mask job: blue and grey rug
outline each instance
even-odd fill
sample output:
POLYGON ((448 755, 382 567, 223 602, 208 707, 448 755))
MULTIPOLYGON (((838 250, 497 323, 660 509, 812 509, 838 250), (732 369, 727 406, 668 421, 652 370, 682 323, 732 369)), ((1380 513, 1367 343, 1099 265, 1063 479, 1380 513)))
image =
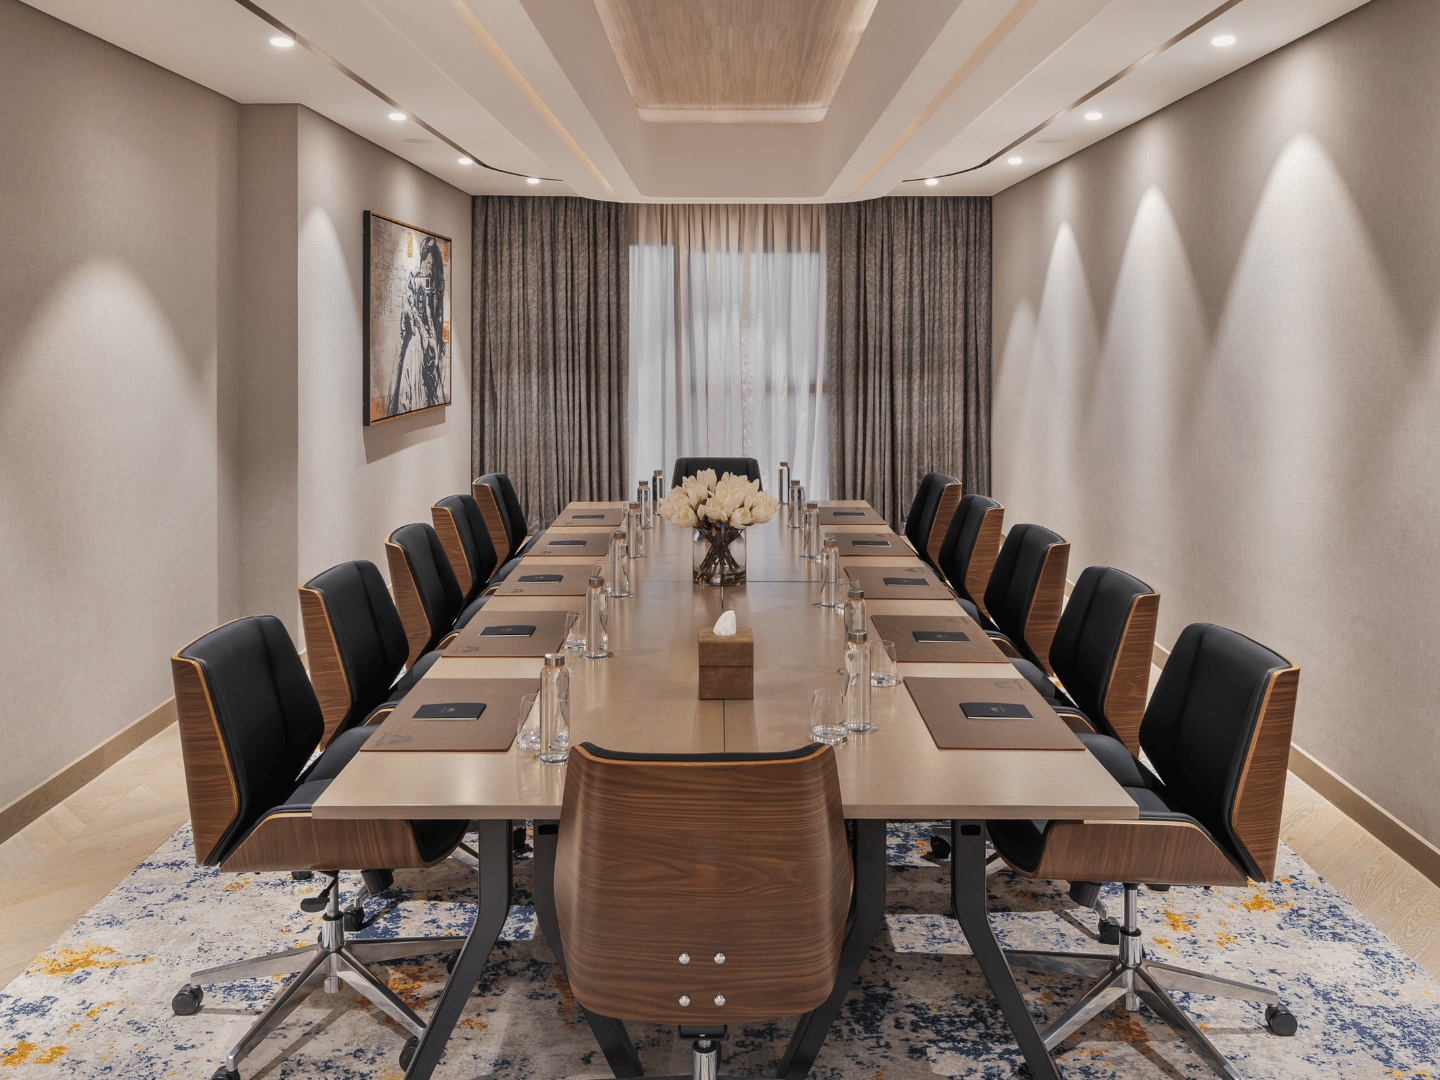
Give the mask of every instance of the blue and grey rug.
MULTIPOLYGON (((234 877, 194 866, 189 827, 180 830, 0 994, 0 1078, 207 1077, 281 983, 275 978, 208 988, 199 1014, 174 1017, 169 1000, 190 971, 314 940, 319 918, 301 913, 297 901, 320 886, 275 874, 234 877)), ((1141 895, 1146 949, 1165 960, 1276 988, 1299 1019, 1299 1035, 1283 1040, 1264 1030, 1260 1005, 1179 994, 1179 999, 1247 1080, 1283 1077, 1395 1080, 1440 1076, 1440 988, 1295 855, 1282 847, 1277 882, 1247 889, 1182 889, 1141 895)), ((1010 1078, 1021 1060, 956 926, 948 917, 948 866, 931 861, 921 825, 891 827, 889 903, 886 924, 811 1074, 818 1080, 906 1080, 925 1077, 1010 1078)), ((516 909, 448 1048, 437 1077, 549 1080, 607 1077, 609 1072, 543 940, 536 940, 533 909, 516 909)), ((343 989, 336 996, 314 995, 243 1065, 243 1077, 398 1078, 402 1029, 343 989)), ((1169 1029, 1143 1010, 1106 1013, 1064 1044, 1059 1060, 1066 1079, 1212 1077, 1213 1073, 1169 1029)), ((993 924, 1004 945, 1020 948, 1094 949, 1094 913, 1070 904, 1059 884, 1029 883, 1003 871, 991 878, 993 924)), ((432 870, 397 873, 396 902, 365 935, 462 933, 469 927, 474 871, 452 859, 432 870)), ((725 1073, 771 1075, 790 1032, 786 1022, 733 1029, 723 1052, 725 1073)), ((377 968, 393 989, 425 1015, 446 977, 442 958, 377 968)), ((668 1028, 631 1025, 648 1072, 688 1073, 688 1047, 668 1028)), ((1020 972, 1021 986, 1041 1023, 1058 1016, 1084 986, 1066 977, 1020 972)), ((528 902, 529 861, 516 864, 518 903, 528 902)))

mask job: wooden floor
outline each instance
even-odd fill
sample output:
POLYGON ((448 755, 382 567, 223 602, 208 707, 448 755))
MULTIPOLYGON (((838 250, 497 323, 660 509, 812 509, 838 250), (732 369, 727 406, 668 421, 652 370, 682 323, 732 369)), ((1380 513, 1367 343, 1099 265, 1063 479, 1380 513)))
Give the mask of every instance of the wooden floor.
MULTIPOLYGON (((188 819, 178 728, 172 725, 0 846, 0 925, 6 929, 0 944, 0 986, 4 986, 188 819)), ((1281 837, 1429 974, 1440 980, 1440 888, 1433 885, 1293 775, 1289 778, 1281 837)))

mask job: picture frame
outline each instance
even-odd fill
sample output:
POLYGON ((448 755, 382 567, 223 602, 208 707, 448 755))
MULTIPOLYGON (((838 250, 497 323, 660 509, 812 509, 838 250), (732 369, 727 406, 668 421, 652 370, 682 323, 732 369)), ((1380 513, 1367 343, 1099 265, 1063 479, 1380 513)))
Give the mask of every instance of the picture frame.
POLYGON ((363 416, 366 427, 416 413, 446 407, 452 403, 452 358, 451 335, 453 241, 450 237, 370 211, 364 211, 364 281, 365 311, 363 325, 364 382, 363 416))

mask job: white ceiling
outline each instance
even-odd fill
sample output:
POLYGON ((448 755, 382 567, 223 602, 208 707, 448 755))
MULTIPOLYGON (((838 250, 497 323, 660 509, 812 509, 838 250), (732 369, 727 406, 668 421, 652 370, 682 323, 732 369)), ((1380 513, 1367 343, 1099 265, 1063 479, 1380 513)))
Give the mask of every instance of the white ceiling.
POLYGON ((1030 0, 880 0, 823 121, 807 124, 653 124, 640 118, 592 0, 27 0, 33 6, 242 103, 299 102, 470 193, 569 194, 624 201, 827 202, 895 194, 993 194, 1365 3, 1361 0, 1030 0), (978 166, 1221 7, 1222 13, 988 165, 929 185, 910 181, 978 166), (300 36, 302 46, 281 50, 268 43, 277 32, 261 13, 300 36), (459 165, 460 154, 435 133, 487 165, 459 165), (412 119, 392 122, 387 97, 412 119), (1227 49, 1210 44, 1221 33, 1238 39, 1227 49))

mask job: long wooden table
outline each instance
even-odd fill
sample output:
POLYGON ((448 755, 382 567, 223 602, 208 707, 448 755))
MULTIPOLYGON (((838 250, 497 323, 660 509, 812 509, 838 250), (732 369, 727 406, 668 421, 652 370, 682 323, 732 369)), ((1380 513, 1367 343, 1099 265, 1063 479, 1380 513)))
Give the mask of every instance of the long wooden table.
MULTIPOLYGON (((802 558, 803 531, 786 528, 781 516, 746 531, 747 583, 737 588, 696 587, 691 580, 691 532, 657 518, 632 566, 632 597, 610 601, 610 660, 588 661, 571 652, 571 738, 619 750, 659 752, 780 751, 807 743, 810 696, 818 687, 838 685, 843 658, 843 620, 839 612, 819 608, 819 566, 802 558), (755 632, 755 699, 698 701, 697 628, 711 625, 726 607, 755 632)), ((835 988, 827 1002, 799 1022, 779 1074, 797 1080, 807 1074, 884 918, 886 821, 950 819, 953 821, 952 896, 959 923, 1037 1080, 1058 1080, 1058 1073, 1019 992, 985 915, 985 818, 1135 818, 1138 809, 1093 757, 1080 751, 938 750, 905 687, 875 690, 873 715, 880 728, 836 748, 845 814, 855 822, 856 902, 835 988)), ((539 764, 513 747, 506 753, 359 753, 314 805, 317 818, 470 818, 479 824, 480 897, 476 920, 409 1068, 407 1078, 429 1078, 509 913, 511 878, 510 825, 515 819, 535 821, 535 899, 539 926, 564 968, 551 891, 555 847, 566 768, 539 764)), ((442 658, 424 679, 539 677, 540 658, 442 658)), ((1000 657, 994 664, 899 664, 900 675, 1020 678, 1000 657)), ((641 1076, 638 1059, 623 1031, 593 1025, 615 1075, 641 1076)), ((493 596, 487 612, 583 608, 583 596, 493 596)), ((868 614, 959 614, 951 600, 870 600, 868 614)), ((514 575, 566 563, 595 565, 595 558, 552 556, 523 562, 514 575)), ((921 562, 863 556, 841 559, 844 566, 912 567, 921 562)), ((823 532, 876 532, 873 525, 824 525, 823 532)), ((613 506, 607 503, 572 503, 570 509, 613 506)))

